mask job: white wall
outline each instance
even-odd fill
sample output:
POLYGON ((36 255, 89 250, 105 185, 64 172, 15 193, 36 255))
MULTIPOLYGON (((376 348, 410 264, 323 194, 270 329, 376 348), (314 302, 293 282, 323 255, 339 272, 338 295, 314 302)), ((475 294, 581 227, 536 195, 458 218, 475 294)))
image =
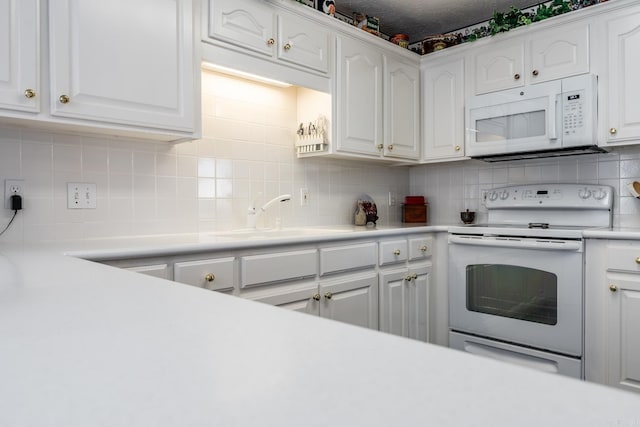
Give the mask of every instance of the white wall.
MULTIPOLYGON (((359 162, 323 159, 297 159, 294 152, 295 132, 297 125, 296 89, 267 86, 206 72, 203 76, 203 139, 195 142, 170 144, 76 135, 55 134, 20 128, 0 127, 0 179, 21 178, 25 180, 24 209, 6 234, 0 238, 4 241, 37 241, 169 233, 186 233, 233 229, 245 227, 247 206, 255 199, 258 204, 282 193, 293 193, 294 201, 274 206, 260 220, 258 225, 271 227, 279 217, 283 226, 352 224, 357 196, 367 194, 378 202, 379 225, 399 221, 399 207, 388 208, 385 203, 389 191, 396 192, 400 201, 408 191, 409 169, 359 162), (98 185, 98 208, 94 210, 67 210, 66 205, 66 182, 92 182, 98 185), (310 200, 308 207, 299 206, 300 187, 309 188, 310 200)), ((3 208, 0 212, 0 228, 4 228, 12 212, 3 208)))
POLYGON ((440 224, 459 223, 459 212, 467 208, 478 212, 476 219, 480 223, 486 220, 486 210, 480 203, 482 191, 488 189, 507 185, 552 182, 603 184, 610 185, 614 188, 614 226, 640 227, 640 200, 633 198, 626 189, 627 183, 640 179, 640 147, 625 147, 606 154, 575 156, 565 158, 489 163, 471 160, 413 167, 410 173, 410 193, 415 194, 423 194, 428 198, 430 222, 440 224))

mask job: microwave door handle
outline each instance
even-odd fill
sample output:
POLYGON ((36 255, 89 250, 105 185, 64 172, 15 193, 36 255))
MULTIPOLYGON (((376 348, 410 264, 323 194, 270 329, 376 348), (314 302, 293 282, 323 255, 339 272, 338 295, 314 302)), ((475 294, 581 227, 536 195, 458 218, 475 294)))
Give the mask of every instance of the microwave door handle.
POLYGON ((549 113, 548 118, 549 116, 548 131, 550 140, 554 140, 558 139, 557 132, 557 125, 556 127, 557 116, 556 118, 557 108, 558 96, 554 94, 549 96, 549 113))

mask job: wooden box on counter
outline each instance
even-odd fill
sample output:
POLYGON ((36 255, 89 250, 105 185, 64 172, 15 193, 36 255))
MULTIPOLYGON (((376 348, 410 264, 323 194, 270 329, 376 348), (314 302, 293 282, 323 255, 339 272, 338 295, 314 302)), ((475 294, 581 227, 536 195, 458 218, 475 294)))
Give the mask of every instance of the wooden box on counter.
POLYGON ((427 204, 402 204, 402 217, 404 223, 427 223, 427 204))

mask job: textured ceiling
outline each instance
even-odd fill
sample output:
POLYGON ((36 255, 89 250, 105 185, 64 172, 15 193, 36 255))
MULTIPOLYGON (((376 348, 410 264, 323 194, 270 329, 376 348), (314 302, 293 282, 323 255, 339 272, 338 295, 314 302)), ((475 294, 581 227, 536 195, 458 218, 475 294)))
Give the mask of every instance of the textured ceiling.
POLYGON ((511 5, 519 9, 524 9, 540 3, 541 0, 379 0, 335 0, 337 11, 345 15, 350 16, 356 12, 380 18, 380 30, 389 36, 400 33, 408 34, 411 42, 419 41, 430 35, 443 34, 485 21, 491 18, 494 10, 506 12, 511 5))

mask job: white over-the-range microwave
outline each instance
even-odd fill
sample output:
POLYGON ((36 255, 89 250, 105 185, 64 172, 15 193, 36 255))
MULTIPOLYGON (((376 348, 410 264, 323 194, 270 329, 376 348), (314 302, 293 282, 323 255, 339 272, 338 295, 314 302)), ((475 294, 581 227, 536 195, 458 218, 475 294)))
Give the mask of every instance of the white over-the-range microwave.
POLYGON ((466 130, 465 155, 490 161, 569 155, 605 151, 597 146, 597 76, 588 74, 536 84, 528 86, 475 96, 466 100, 466 130))

